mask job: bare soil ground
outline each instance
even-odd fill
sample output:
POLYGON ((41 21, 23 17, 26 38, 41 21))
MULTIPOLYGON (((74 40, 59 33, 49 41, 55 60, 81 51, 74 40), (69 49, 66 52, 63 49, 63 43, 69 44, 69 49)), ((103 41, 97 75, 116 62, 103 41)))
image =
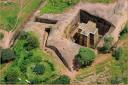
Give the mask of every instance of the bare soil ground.
POLYGON ((0 33, 1 31, 4 35, 4 37, 0 42, 1 47, 3 44, 4 48, 9 47, 10 40, 12 37, 12 32, 8 32, 4 30, 0 29, 0 33))
POLYGON ((112 58, 111 53, 106 53, 108 54, 99 54, 98 56, 93 63, 92 66, 95 66, 104 62, 112 58))

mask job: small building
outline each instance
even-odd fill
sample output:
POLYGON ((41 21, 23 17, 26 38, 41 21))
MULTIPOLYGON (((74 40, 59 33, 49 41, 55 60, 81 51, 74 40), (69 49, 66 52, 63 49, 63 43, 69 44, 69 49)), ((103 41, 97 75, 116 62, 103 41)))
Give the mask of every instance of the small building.
POLYGON ((98 29, 96 27, 96 23, 94 23, 90 21, 89 20, 87 24, 85 23, 79 23, 79 25, 77 29, 78 29, 78 31, 75 35, 74 37, 75 43, 76 43, 83 46, 88 47, 95 48, 96 45, 98 40, 98 29))

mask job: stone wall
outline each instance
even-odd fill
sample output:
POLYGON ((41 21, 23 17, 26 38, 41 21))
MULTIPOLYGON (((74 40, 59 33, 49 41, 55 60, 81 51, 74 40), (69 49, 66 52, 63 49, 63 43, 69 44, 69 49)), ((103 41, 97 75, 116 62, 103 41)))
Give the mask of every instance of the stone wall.
POLYGON ((72 20, 69 25, 65 28, 65 32, 64 30, 65 36, 66 38, 70 38, 70 34, 77 28, 78 24, 79 20, 80 22, 79 14, 79 12, 72 20))

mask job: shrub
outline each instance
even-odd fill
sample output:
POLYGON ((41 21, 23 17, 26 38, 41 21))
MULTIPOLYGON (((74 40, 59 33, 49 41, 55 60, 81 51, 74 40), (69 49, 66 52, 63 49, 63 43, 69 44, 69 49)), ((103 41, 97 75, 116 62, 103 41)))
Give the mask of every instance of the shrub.
POLYGON ((87 66, 91 64, 94 60, 96 56, 95 52, 91 49, 89 48, 80 48, 79 53, 76 57, 76 60, 80 66, 87 66))
POLYGON ((22 72, 26 72, 27 70, 27 65, 30 64, 30 60, 28 59, 24 59, 26 60, 22 60, 21 63, 20 65, 19 63, 20 71, 22 72))
POLYGON ((28 35, 28 33, 24 31, 22 31, 20 35, 20 39, 27 39, 28 35))
POLYGON ((50 67, 52 71, 56 71, 55 70, 53 63, 51 63, 51 62, 47 60, 46 62, 50 67))
POLYGON ((33 72, 35 72, 37 74, 43 74, 45 70, 45 68, 43 64, 36 64, 33 70, 33 72))
POLYGON ((110 43, 104 43, 103 47, 101 49, 102 52, 106 53, 110 52, 111 47, 110 43))
POLYGON ((61 76, 54 81, 53 83, 56 84, 70 84, 70 78, 68 76, 64 75, 61 76))
POLYGON ((112 56, 115 57, 116 60, 119 60, 122 54, 122 49, 121 48, 117 48, 113 51, 112 56))
POLYGON ((16 57, 13 50, 12 50, 8 48, 9 49, 3 49, 1 55, 1 59, 2 63, 3 63, 7 62, 16 58, 16 57))
POLYGON ((122 36, 126 34, 127 32, 128 34, 128 25, 126 25, 123 30, 120 34, 120 36, 122 36))
POLYGON ((30 83, 33 84, 39 84, 43 81, 42 80, 36 77, 36 78, 30 80, 30 83))
POLYGON ((111 36, 105 36, 104 39, 104 44, 102 48, 99 50, 105 53, 111 52, 110 51, 113 39, 113 37, 111 36))
POLYGON ((31 60, 32 60, 32 62, 38 63, 42 61, 42 57, 40 56, 33 56, 31 60))
POLYGON ((24 73, 27 71, 27 64, 26 66, 23 62, 19 67, 20 67, 20 71, 24 73))
POLYGON ((37 37, 34 36, 30 34, 29 35, 26 40, 27 41, 24 46, 26 49, 27 51, 28 49, 28 51, 33 49, 39 47, 39 42, 37 38, 37 37))
POLYGON ((122 83, 122 80, 121 79, 116 77, 116 78, 111 80, 111 83, 114 84, 118 84, 122 83))
POLYGON ((104 38, 104 42, 107 43, 112 43, 113 39, 113 37, 111 36, 105 36, 104 38))
POLYGON ((0 39, 1 41, 4 37, 4 35, 1 31, 0 33, 0 39))
POLYGON ((14 68, 9 69, 5 75, 4 79, 6 83, 12 84, 10 83, 16 83, 18 81, 18 77, 20 74, 19 69, 16 67, 14 68))

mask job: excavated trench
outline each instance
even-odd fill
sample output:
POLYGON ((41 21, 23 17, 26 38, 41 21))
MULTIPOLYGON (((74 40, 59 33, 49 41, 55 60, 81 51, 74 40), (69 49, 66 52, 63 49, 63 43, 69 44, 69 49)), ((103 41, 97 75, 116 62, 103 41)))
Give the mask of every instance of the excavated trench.
POLYGON ((49 24, 55 24, 59 21, 57 20, 48 19, 44 18, 40 18, 36 17, 35 21, 38 22, 49 24))
POLYGON ((63 57, 60 52, 55 46, 47 45, 47 40, 49 35, 51 31, 51 28, 45 28, 45 32, 48 34, 47 37, 45 45, 46 47, 52 49, 60 59, 67 68, 71 71, 71 70, 66 61, 63 57))
POLYGON ((112 26, 112 24, 104 19, 90 14, 87 12, 83 10, 80 10, 80 23, 87 23, 89 21, 95 22, 96 24, 97 29, 98 27, 98 31, 99 35, 103 35, 103 36, 109 31, 111 26, 112 26))
MULTIPOLYGON (((91 15, 91 14, 83 10, 80 10, 78 16, 77 14, 76 20, 78 20, 78 22, 73 24, 83 23, 87 24, 89 22, 87 21, 91 21, 95 23, 96 23, 96 27, 98 30, 98 34, 99 36, 97 40, 97 45, 98 43, 103 36, 107 33, 108 33, 111 27, 113 28, 114 26, 109 22, 102 18, 95 16, 96 15, 91 15)), ((74 28, 76 28, 75 31, 71 36, 71 38, 74 38, 72 39, 73 41, 74 42, 80 45, 78 42, 79 41, 83 41, 82 42, 83 45, 84 43, 84 46, 85 46, 84 42, 85 43, 87 43, 87 39, 85 38, 83 39, 82 37, 82 40, 80 40, 80 37, 76 35, 78 35, 78 31, 77 27, 78 25, 74 28)), ((91 36, 90 34, 90 39, 91 41, 90 40, 90 45, 95 43, 91 42, 92 41, 95 41, 93 40, 95 36, 96 35, 91 36)))
MULTIPOLYGON (((66 35, 65 39, 66 38, 68 39, 73 37, 73 38, 77 38, 78 37, 74 37, 76 33, 77 31, 75 32, 76 29, 79 23, 88 23, 86 22, 91 21, 95 23, 96 23, 96 27, 98 28, 98 34, 102 36, 103 36, 109 31, 111 26, 113 26, 111 23, 99 17, 92 15, 87 12, 83 10, 80 10, 79 12, 68 25, 65 29, 64 34, 66 35), (70 35, 73 33, 74 35, 70 35)), ((51 31, 51 28, 45 28, 45 33, 46 31, 48 35, 46 41, 45 46, 53 50, 56 54, 61 60, 66 67, 70 70, 71 69, 68 65, 64 58, 63 57, 63 56, 55 46, 48 45, 50 46, 47 45, 47 40, 49 35, 51 31)), ((52 24, 56 25, 57 21, 58 22, 57 20, 53 20, 38 18, 36 18, 36 22, 39 22, 48 24, 52 24)))

